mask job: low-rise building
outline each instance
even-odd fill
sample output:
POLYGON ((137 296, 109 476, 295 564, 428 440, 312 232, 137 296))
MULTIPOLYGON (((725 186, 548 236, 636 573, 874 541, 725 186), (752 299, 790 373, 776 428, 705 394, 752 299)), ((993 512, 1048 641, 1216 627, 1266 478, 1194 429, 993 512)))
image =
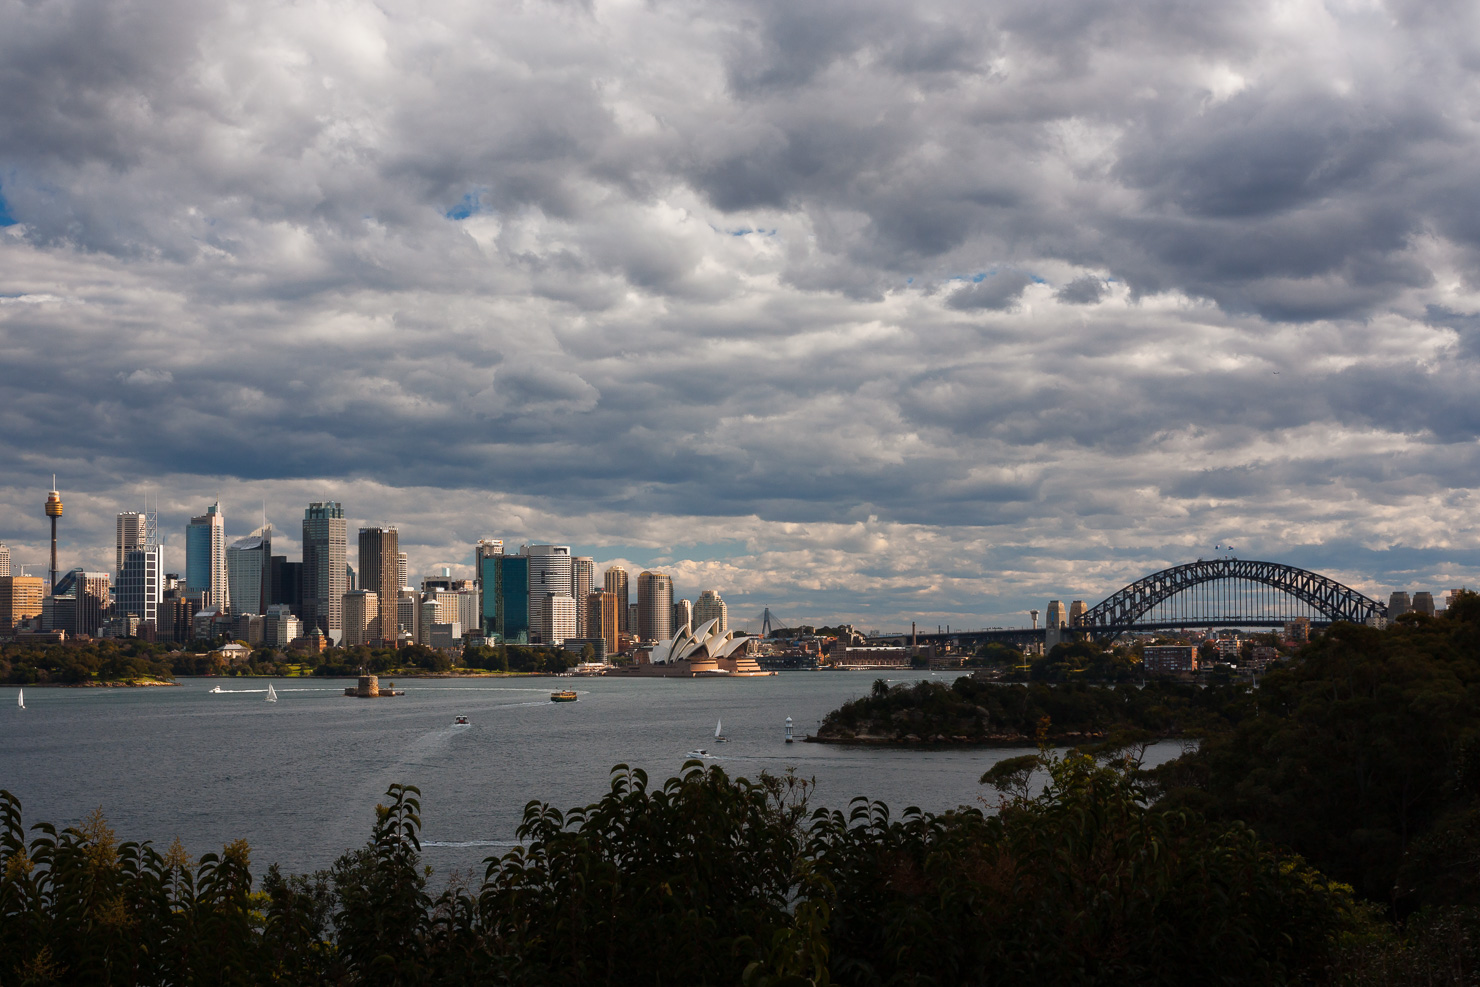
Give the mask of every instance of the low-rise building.
POLYGON ((1166 674, 1189 673, 1197 670, 1196 649, 1190 645, 1147 645, 1143 652, 1143 667, 1148 674, 1166 674))

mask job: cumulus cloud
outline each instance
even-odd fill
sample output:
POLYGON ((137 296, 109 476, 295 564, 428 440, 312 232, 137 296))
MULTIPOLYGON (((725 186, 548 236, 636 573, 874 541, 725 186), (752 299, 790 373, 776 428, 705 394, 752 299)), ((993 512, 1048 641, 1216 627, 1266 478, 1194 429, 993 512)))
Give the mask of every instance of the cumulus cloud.
POLYGON ((335 496, 367 520, 399 519, 421 564, 465 565, 476 537, 568 542, 599 558, 669 566, 681 576, 795 618, 1004 623, 1045 596, 1098 598, 1150 568, 1198 556, 1217 543, 1333 571, 1374 592, 1399 581, 1476 581, 1472 500, 1480 243, 1473 179, 1475 10, 1249 1, 1196 10, 1169 3, 813 3, 422 5, 319 0, 253 9, 157 0, 0 5, 0 217, 0 447, 8 466, 0 540, 31 547, 41 529, 33 489, 63 474, 77 552, 109 553, 112 511, 136 507, 146 486, 167 493, 175 527, 220 492, 244 526, 260 500, 291 529, 306 500, 335 496))

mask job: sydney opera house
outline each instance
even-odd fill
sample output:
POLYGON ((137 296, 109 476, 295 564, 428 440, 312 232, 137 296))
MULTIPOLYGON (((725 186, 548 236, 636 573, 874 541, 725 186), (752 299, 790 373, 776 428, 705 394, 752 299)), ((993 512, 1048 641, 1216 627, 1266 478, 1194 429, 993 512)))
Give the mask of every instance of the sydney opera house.
POLYGON ((761 669, 750 653, 754 638, 736 635, 734 630, 720 631, 718 619, 712 619, 695 628, 685 626, 671 639, 656 643, 647 657, 628 670, 629 674, 659 677, 739 676, 759 676, 775 674, 761 669))

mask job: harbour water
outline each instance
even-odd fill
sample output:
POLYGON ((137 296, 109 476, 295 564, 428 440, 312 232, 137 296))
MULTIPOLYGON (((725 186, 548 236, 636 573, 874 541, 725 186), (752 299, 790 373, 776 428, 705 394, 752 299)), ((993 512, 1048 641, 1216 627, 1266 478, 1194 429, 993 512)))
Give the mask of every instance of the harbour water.
MULTIPOLYGON (((482 859, 513 845, 526 802, 539 799, 563 809, 595 801, 607 790, 610 767, 620 762, 645 769, 655 784, 678 771, 688 752, 703 747, 731 775, 751 777, 793 769, 818 783, 813 804, 843 808, 858 794, 884 800, 896 812, 911 804, 934 811, 972 803, 986 793, 977 780, 994 762, 1022 751, 993 749, 897 750, 802 743, 828 711, 869 691, 874 673, 795 673, 741 680, 499 678, 395 680, 402 697, 362 701, 342 695, 352 680, 274 679, 278 702, 266 703, 267 679, 183 679, 177 688, 113 689, 29 688, 24 711, 16 706, 15 687, 0 688, 0 784, 22 800, 25 821, 73 825, 99 806, 121 839, 151 839, 162 848, 177 836, 194 857, 242 837, 250 843, 256 871, 275 861, 292 873, 328 867, 342 851, 363 844, 370 834, 374 807, 391 783, 416 784, 422 791, 424 861, 443 877, 453 870, 482 872, 482 859), (551 704, 550 691, 568 687, 580 693, 578 703, 551 704), (784 720, 795 721, 798 743, 784 744, 784 720), (714 728, 722 717, 728 743, 714 744, 714 728)), ((1148 760, 1159 761, 1180 753, 1181 744, 1167 743, 1148 751, 1148 760)), ((933 677, 929 672, 890 672, 893 684, 933 677)), ((950 682, 956 673, 935 673, 935 681, 950 682)))

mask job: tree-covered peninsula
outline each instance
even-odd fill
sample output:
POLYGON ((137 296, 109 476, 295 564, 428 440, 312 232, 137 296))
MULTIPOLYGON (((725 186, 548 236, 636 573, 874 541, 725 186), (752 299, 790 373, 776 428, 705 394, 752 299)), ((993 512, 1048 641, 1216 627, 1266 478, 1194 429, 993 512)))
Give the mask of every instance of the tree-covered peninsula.
POLYGON ((828 713, 811 741, 821 742, 895 744, 974 744, 1031 745, 1043 740, 1060 745, 1101 742, 1112 736, 1195 737, 1230 726, 1253 708, 1247 690, 1230 684, 1205 688, 1172 681, 1152 681, 1144 687, 1110 687, 1080 684, 1003 684, 962 676, 949 685, 928 680, 892 688, 883 680, 876 680, 870 694, 828 713))

